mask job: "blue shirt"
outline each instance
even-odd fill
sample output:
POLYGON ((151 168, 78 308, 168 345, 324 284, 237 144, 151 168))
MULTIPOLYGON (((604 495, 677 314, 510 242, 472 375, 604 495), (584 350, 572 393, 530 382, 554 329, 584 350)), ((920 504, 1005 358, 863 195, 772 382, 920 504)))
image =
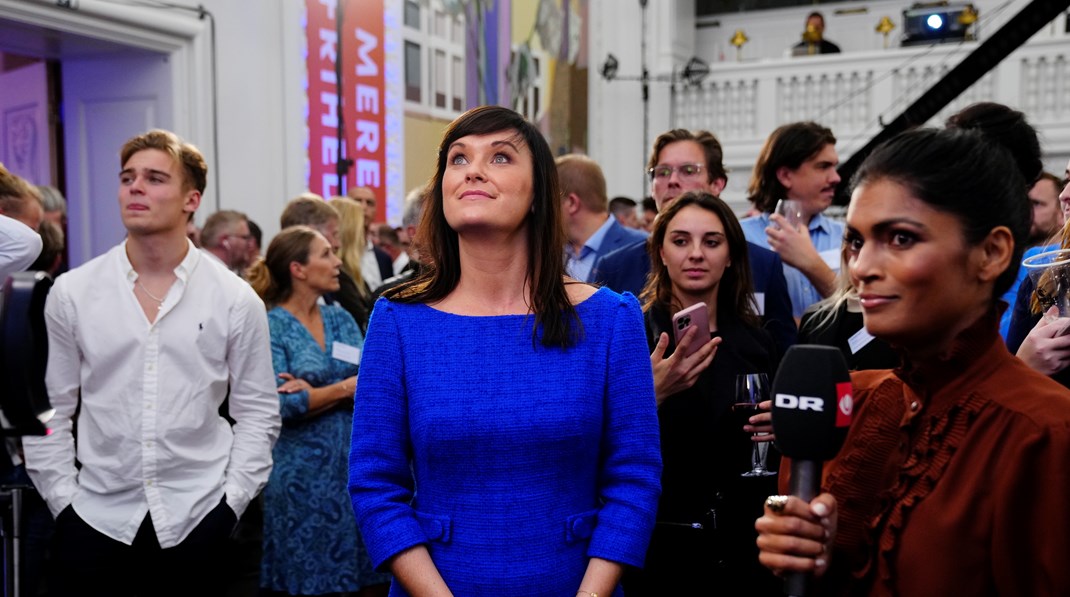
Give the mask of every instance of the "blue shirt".
MULTIPOLYGON (((1019 263, 1019 267, 1016 278, 1009 289, 1001 298, 1008 306, 1001 316, 1000 325, 1000 333, 1005 342, 1008 338, 1008 334, 1015 303, 1019 288, 1022 282, 1028 274, 1028 270, 1019 263)), ((1045 252, 1057 250, 1060 248, 1058 243, 1055 244, 1038 246, 1026 249, 1022 257, 1022 261, 1028 258, 1039 254, 1045 252)))
MULTIPOLYGON (((844 224, 819 214, 812 218, 809 224, 809 236, 815 248, 833 271, 838 271, 840 266, 840 254, 844 231, 844 224)), ((793 316, 797 319, 801 317, 807 307, 819 301, 823 298, 806 276, 799 270, 784 263, 783 267, 789 295, 792 303, 793 316)), ((765 229, 771 225, 770 214, 766 213, 741 220, 741 226, 748 241, 768 249, 772 248, 769 244, 765 229)))
POLYGON ((610 216, 587 240, 581 248, 579 256, 575 256, 571 250, 571 245, 566 247, 566 270, 569 275, 578 280, 588 282, 594 264, 600 255, 600 248, 608 231, 614 222, 614 218, 610 216))

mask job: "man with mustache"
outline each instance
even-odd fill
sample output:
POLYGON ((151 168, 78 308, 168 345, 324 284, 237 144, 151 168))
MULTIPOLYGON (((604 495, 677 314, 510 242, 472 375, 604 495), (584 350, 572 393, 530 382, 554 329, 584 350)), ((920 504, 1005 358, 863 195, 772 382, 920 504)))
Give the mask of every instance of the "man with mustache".
POLYGON ((826 217, 822 214, 831 204, 840 178, 836 169, 839 162, 835 147, 836 140, 830 130, 814 122, 799 122, 781 126, 772 133, 761 150, 748 187, 749 199, 761 214, 742 220, 741 224, 747 241, 774 250, 782 259, 794 316, 798 321, 807 307, 832 293, 839 264, 844 224, 826 217), (773 213, 781 200, 794 200, 797 208, 790 222, 784 215, 773 213))

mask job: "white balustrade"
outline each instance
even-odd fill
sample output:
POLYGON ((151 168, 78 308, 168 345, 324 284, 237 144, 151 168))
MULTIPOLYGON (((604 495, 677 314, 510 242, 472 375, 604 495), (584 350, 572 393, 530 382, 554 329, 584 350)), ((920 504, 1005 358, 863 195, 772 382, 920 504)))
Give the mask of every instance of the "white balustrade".
MULTIPOLYGON (((843 159, 862 146, 978 46, 978 41, 953 44, 737 63, 719 62, 712 64, 710 74, 700 86, 675 85, 671 97, 673 127, 710 130, 719 137, 724 148, 725 164, 734 170, 726 194, 738 203, 751 167, 765 138, 779 125, 802 120, 813 120, 831 128, 838 139, 838 148, 843 159)), ((939 127, 954 112, 977 101, 996 101, 1023 111, 1040 132, 1045 154, 1062 158, 1070 153, 1070 37, 1056 37, 1031 41, 1010 55, 936 115, 928 124, 939 127)))

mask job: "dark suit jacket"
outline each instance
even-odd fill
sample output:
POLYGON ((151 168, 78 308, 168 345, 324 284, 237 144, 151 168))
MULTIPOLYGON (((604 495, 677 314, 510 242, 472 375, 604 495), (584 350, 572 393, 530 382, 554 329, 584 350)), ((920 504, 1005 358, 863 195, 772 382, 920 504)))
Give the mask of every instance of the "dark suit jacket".
POLYGON ((631 245, 637 242, 645 243, 648 236, 646 232, 639 230, 626 227, 617 222, 615 217, 610 214, 611 224, 604 237, 598 251, 599 258, 618 249, 631 245))
MULTIPOLYGON (((815 54, 826 54, 841 53, 840 47, 836 44, 827 40, 823 39, 815 45, 815 54)), ((810 53, 808 42, 800 42, 792 48, 793 56, 804 56, 810 53)))
POLYGON ((351 276, 343 270, 339 271, 339 291, 324 295, 325 301, 329 304, 337 304, 351 314, 363 333, 366 332, 372 306, 370 296, 365 299, 357 288, 357 284, 351 276))
POLYGON ((609 215, 610 224, 595 255, 595 260, 585 282, 595 283, 595 267, 605 255, 636 243, 644 244, 648 235, 644 231, 628 228, 620 224, 613 215, 609 215))
POLYGON ((378 247, 373 246, 374 252, 382 280, 386 280, 394 276, 393 267, 393 261, 387 253, 378 247))
MULTIPOLYGON (((781 355, 796 342, 797 330, 783 272, 783 263, 776 253, 752 243, 747 242, 748 257, 756 293, 764 293, 764 313, 762 320, 765 328, 772 336, 781 355)), ((650 268, 650 261, 645 240, 627 245, 602 257, 596 262, 592 271, 591 282, 609 287, 618 293, 626 291, 638 295, 645 284, 650 268)))
POLYGON ((424 267, 418 262, 414 260, 410 260, 407 265, 403 267, 401 272, 397 275, 385 280, 372 294, 373 303, 386 291, 411 280, 423 273, 424 267))

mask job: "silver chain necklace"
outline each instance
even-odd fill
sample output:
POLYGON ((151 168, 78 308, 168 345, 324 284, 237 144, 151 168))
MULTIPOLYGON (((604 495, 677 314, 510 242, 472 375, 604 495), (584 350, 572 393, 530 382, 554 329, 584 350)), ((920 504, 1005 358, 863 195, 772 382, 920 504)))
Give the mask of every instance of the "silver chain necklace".
POLYGON ((157 309, 159 310, 162 309, 162 304, 165 300, 157 297, 148 290, 145 285, 140 282, 140 278, 136 281, 136 285, 139 286, 145 295, 152 300, 158 303, 157 309))

